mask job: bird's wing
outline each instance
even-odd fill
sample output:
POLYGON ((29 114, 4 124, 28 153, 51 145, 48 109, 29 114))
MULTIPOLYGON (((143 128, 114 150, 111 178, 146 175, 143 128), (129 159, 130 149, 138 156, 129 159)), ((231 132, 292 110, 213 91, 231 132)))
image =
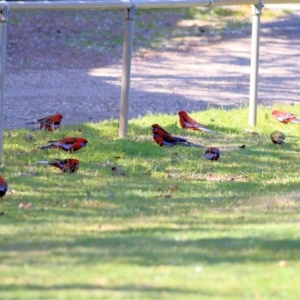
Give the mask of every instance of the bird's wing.
POLYGON ((214 153, 206 153, 205 156, 206 159, 212 159, 217 155, 214 153))
POLYGON ((62 141, 58 141, 50 143, 54 146, 68 150, 73 146, 73 143, 66 143, 62 141))

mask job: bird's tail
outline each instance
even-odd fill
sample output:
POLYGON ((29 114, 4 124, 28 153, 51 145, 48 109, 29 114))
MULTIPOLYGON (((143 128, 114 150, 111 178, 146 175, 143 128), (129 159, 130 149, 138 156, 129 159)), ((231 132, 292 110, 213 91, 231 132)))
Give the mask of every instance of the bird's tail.
POLYGON ((205 148, 206 148, 206 146, 197 144, 187 141, 185 141, 182 145, 189 147, 205 148))
POLYGON ((209 133, 211 133, 219 135, 224 135, 224 133, 217 132, 212 130, 209 130, 209 133))
POLYGON ((40 164, 47 164, 51 165, 52 163, 48 161, 38 161, 35 163, 40 164))
POLYGON ((207 133, 218 134, 223 135, 222 133, 214 131, 210 129, 205 126, 202 125, 200 126, 192 128, 195 130, 199 130, 207 133))
POLYGON ((300 123, 300 119, 298 118, 295 119, 290 122, 295 123, 300 123))
POLYGON ((34 119, 33 121, 27 122, 26 121, 25 125, 32 125, 35 127, 31 128, 32 131, 36 131, 41 130, 41 125, 37 122, 40 120, 34 119))
POLYGON ((30 121, 25 123, 25 125, 37 125, 40 120, 38 119, 34 119, 30 121))
POLYGON ((47 145, 45 146, 41 146, 40 149, 52 149, 52 145, 47 145))
POLYGON ((218 134, 218 132, 214 131, 203 126, 204 127, 200 126, 199 128, 201 132, 202 130, 204 132, 218 134))

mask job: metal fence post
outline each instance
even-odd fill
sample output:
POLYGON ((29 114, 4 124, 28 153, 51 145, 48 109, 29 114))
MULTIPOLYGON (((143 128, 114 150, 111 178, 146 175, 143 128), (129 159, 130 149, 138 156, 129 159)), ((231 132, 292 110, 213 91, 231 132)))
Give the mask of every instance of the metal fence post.
POLYGON ((0 12, 0 170, 2 165, 3 149, 3 137, 4 111, 4 88, 5 70, 6 48, 6 35, 7 27, 8 11, 9 11, 7 3, 5 1, 5 5, 4 9, 0 12))
POLYGON ((128 111, 130 88, 130 84, 131 62, 132 50, 133 28, 133 22, 135 15, 136 9, 134 5, 129 9, 124 10, 125 14, 125 28, 124 35, 123 58, 123 68, 122 75, 121 96, 119 126, 119 137, 127 137, 128 117, 128 111))
POLYGON ((257 122, 257 105, 258 85, 258 81, 259 59, 259 51, 260 29, 260 22, 262 9, 264 6, 262 0, 260 0, 257 5, 253 6, 252 27, 252 36, 251 59, 251 65, 250 84, 249 107, 249 126, 255 126, 257 122))

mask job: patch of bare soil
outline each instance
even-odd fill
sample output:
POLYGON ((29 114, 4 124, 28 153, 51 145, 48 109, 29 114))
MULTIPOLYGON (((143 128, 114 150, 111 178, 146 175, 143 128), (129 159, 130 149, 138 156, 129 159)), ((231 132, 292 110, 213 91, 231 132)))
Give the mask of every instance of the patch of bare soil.
MULTIPOLYGON (((75 124, 119 117, 120 94, 121 88, 124 19, 122 11, 106 11, 16 12, 12 11, 9 16, 7 39, 7 46, 4 111, 6 128, 24 127, 24 118, 35 118, 58 112, 64 114, 64 124, 75 124)), ((150 113, 176 113, 181 109, 192 111, 205 109, 209 105, 221 105, 225 107, 231 107, 248 102, 251 44, 251 28, 249 24, 240 28, 216 30, 212 24, 202 23, 190 23, 182 18, 181 14, 157 11, 138 13, 134 27, 134 35, 131 86, 129 109, 129 118, 150 113), (144 26, 145 22, 151 23, 151 26, 144 26)), ((298 33, 300 22, 297 13, 280 19, 262 24, 259 103, 266 104, 281 102, 298 102, 300 86, 299 73, 300 62, 299 58, 300 52, 298 33)))

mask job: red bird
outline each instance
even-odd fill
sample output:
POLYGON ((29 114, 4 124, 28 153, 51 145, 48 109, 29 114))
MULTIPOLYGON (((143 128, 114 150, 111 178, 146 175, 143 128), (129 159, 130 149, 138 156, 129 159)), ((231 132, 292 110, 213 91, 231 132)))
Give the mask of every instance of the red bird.
POLYGON ((49 145, 43 146, 39 148, 42 149, 61 149, 67 151, 77 151, 88 144, 88 140, 84 138, 72 137, 67 137, 54 141, 48 141, 49 145))
POLYGON ((216 147, 210 147, 206 149, 204 156, 205 159, 217 161, 220 157, 221 155, 220 150, 216 147))
POLYGON ((286 124, 291 123, 300 123, 300 119, 295 115, 291 113, 283 111, 277 110, 273 110, 271 114, 279 121, 282 123, 286 124))
POLYGON ((198 147, 203 147, 205 146, 195 144, 189 141, 185 138, 174 136, 170 135, 172 134, 168 134, 164 131, 156 128, 152 130, 153 134, 153 138, 156 143, 160 146, 164 146, 171 147, 175 145, 191 146, 198 147))
POLYGON ((43 164, 47 164, 55 167, 60 169, 63 173, 74 173, 78 170, 79 166, 79 160, 75 159, 67 159, 59 160, 61 159, 57 159, 51 162, 49 161, 39 161, 36 163, 43 164))
POLYGON ((205 126, 201 124, 194 119, 189 116, 186 111, 179 111, 179 120, 180 124, 183 129, 189 129, 202 131, 206 132, 215 133, 217 133, 209 129, 205 126))
POLYGON ((63 116, 59 113, 52 115, 39 119, 35 120, 32 122, 24 123, 27 125, 35 125, 35 128, 32 130, 42 130, 42 129, 50 131, 54 131, 58 129, 60 127, 63 116))
POLYGON ((6 193, 8 189, 8 187, 7 183, 3 177, 4 176, 0 175, 0 197, 2 198, 6 193))

